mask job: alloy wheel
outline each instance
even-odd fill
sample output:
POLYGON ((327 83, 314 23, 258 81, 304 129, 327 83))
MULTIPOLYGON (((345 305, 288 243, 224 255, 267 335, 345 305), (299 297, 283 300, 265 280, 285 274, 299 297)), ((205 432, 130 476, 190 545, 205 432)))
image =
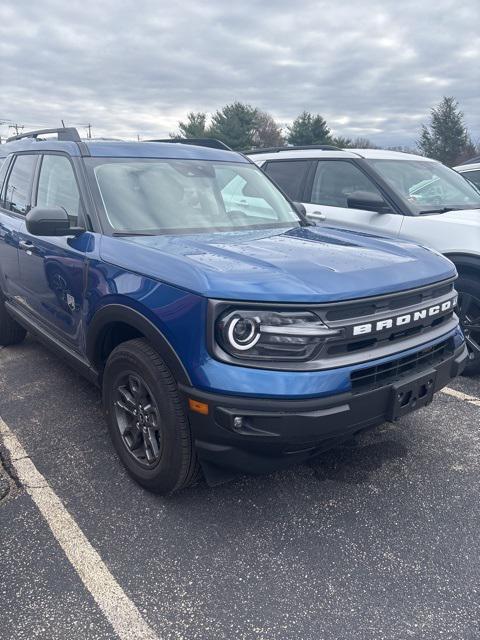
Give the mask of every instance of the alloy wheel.
POLYGON ((457 311, 464 334, 469 352, 470 360, 474 360, 478 361, 480 358, 480 299, 471 294, 464 292, 459 292, 457 311))
POLYGON ((117 424, 124 445, 129 452, 141 466, 150 468, 156 465, 161 457, 162 447, 160 412, 153 395, 144 379, 137 372, 128 372, 121 377, 115 389, 114 408, 117 424))

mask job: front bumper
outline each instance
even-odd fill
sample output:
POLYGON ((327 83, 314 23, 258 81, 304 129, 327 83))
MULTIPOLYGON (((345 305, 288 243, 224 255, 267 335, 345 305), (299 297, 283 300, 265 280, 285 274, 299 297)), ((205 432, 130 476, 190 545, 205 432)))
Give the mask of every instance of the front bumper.
POLYGON ((186 387, 180 387, 186 399, 191 399, 208 405, 208 415, 190 410, 189 416, 198 455, 208 481, 214 483, 223 479, 225 469, 239 473, 263 473, 306 460, 325 450, 358 431, 381 424, 392 418, 392 410, 399 381, 408 388, 411 380, 414 389, 416 381, 431 373, 432 393, 404 408, 403 414, 429 403, 434 393, 448 384, 450 380, 462 372, 468 358, 466 346, 462 344, 438 364, 379 386, 367 390, 337 394, 329 397, 295 400, 238 396, 209 393, 186 387))

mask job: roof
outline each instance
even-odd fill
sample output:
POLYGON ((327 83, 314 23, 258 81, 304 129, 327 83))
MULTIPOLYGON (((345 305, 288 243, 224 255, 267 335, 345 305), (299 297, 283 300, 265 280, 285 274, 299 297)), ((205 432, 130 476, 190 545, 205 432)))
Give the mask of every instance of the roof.
POLYGON ((284 160, 282 159, 302 158, 311 159, 327 157, 330 158, 353 158, 358 157, 358 154, 353 153, 348 150, 344 151, 340 149, 336 151, 331 150, 313 149, 299 149, 291 148, 280 152, 276 151, 263 153, 256 151, 255 154, 252 154, 251 159, 257 162, 267 159, 284 160))
POLYGON ((158 158, 187 159, 220 161, 249 162, 243 155, 232 151, 188 144, 163 142, 134 142, 112 141, 101 141, 89 140, 84 143, 93 157, 127 157, 158 158))
POLYGON ((426 161, 435 162, 435 161, 425 157, 396 151, 383 150, 377 149, 345 149, 336 151, 323 149, 296 149, 292 147, 281 152, 261 153, 256 152, 251 158, 256 162, 268 159, 283 159, 304 158, 308 159, 329 158, 348 158, 385 159, 408 160, 426 161))
POLYGON ((452 167, 458 172, 463 173, 475 170, 479 170, 480 168, 480 161, 479 161, 475 163, 470 162, 466 165, 465 163, 455 167, 452 167))
POLYGON ((401 160, 434 162, 438 162, 430 158, 414 154, 405 153, 404 152, 378 149, 355 149, 354 151, 360 156, 367 159, 382 159, 401 160))
POLYGON ((480 155, 478 155, 476 156, 471 158, 462 163, 462 165, 480 164, 480 155))
POLYGON ((151 142, 131 142, 104 140, 84 140, 80 142, 51 140, 38 140, 31 138, 25 138, 0 145, 0 157, 4 157, 11 153, 21 151, 62 151, 72 156, 112 157, 185 159, 218 161, 249 162, 244 156, 236 152, 213 148, 180 143, 172 144, 168 142, 163 143, 151 142))

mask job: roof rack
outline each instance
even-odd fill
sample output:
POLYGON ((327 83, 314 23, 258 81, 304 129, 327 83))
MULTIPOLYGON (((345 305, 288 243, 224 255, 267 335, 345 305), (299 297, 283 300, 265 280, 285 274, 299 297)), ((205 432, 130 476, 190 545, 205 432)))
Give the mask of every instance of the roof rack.
POLYGON ((72 127, 61 127, 63 128, 47 129, 37 130, 24 133, 14 136, 8 138, 6 143, 26 138, 31 138, 36 139, 40 136, 46 134, 57 134, 59 141, 69 141, 80 142, 81 140, 76 128, 72 127))
POLYGON ((471 158, 463 162, 460 166, 464 166, 465 165, 479 163, 480 161, 480 155, 471 158))
POLYGON ((158 139, 146 140, 146 142, 176 143, 194 145, 207 147, 224 150, 233 151, 229 146, 217 139, 213 138, 170 138, 166 139, 158 139))
POLYGON ((344 150, 340 148, 332 145, 320 144, 322 145, 314 145, 292 146, 273 147, 267 148, 258 148, 242 152, 249 155, 255 154, 266 153, 275 153, 287 151, 302 150, 321 150, 340 151, 344 150))

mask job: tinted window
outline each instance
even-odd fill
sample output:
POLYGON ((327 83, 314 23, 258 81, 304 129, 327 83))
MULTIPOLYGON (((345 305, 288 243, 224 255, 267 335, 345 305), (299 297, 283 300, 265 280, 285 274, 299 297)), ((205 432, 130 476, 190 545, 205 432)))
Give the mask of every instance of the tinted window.
POLYGON ((313 184, 311 202, 317 204, 347 208, 348 206, 347 200, 349 195, 356 191, 369 192, 383 197, 381 193, 365 174, 352 163, 344 161, 319 161, 315 175, 313 184))
POLYGON ((34 155, 20 155, 15 159, 13 167, 10 173, 3 197, 4 199, 3 206, 8 210, 23 214, 27 212, 30 201, 30 188, 34 170, 38 156, 34 155))
POLYGON ((65 156, 57 155, 45 155, 42 161, 37 194, 37 206, 48 207, 61 207, 65 209, 70 219, 71 226, 76 226, 78 218, 80 203, 80 195, 71 163, 65 156))
POLYGON ((461 174, 476 186, 476 187, 480 189, 480 170, 477 170, 473 171, 464 172, 461 174))
POLYGON ((284 161, 278 161, 268 162, 264 168, 265 171, 293 201, 299 201, 303 200, 303 188, 307 172, 312 161, 284 161))

